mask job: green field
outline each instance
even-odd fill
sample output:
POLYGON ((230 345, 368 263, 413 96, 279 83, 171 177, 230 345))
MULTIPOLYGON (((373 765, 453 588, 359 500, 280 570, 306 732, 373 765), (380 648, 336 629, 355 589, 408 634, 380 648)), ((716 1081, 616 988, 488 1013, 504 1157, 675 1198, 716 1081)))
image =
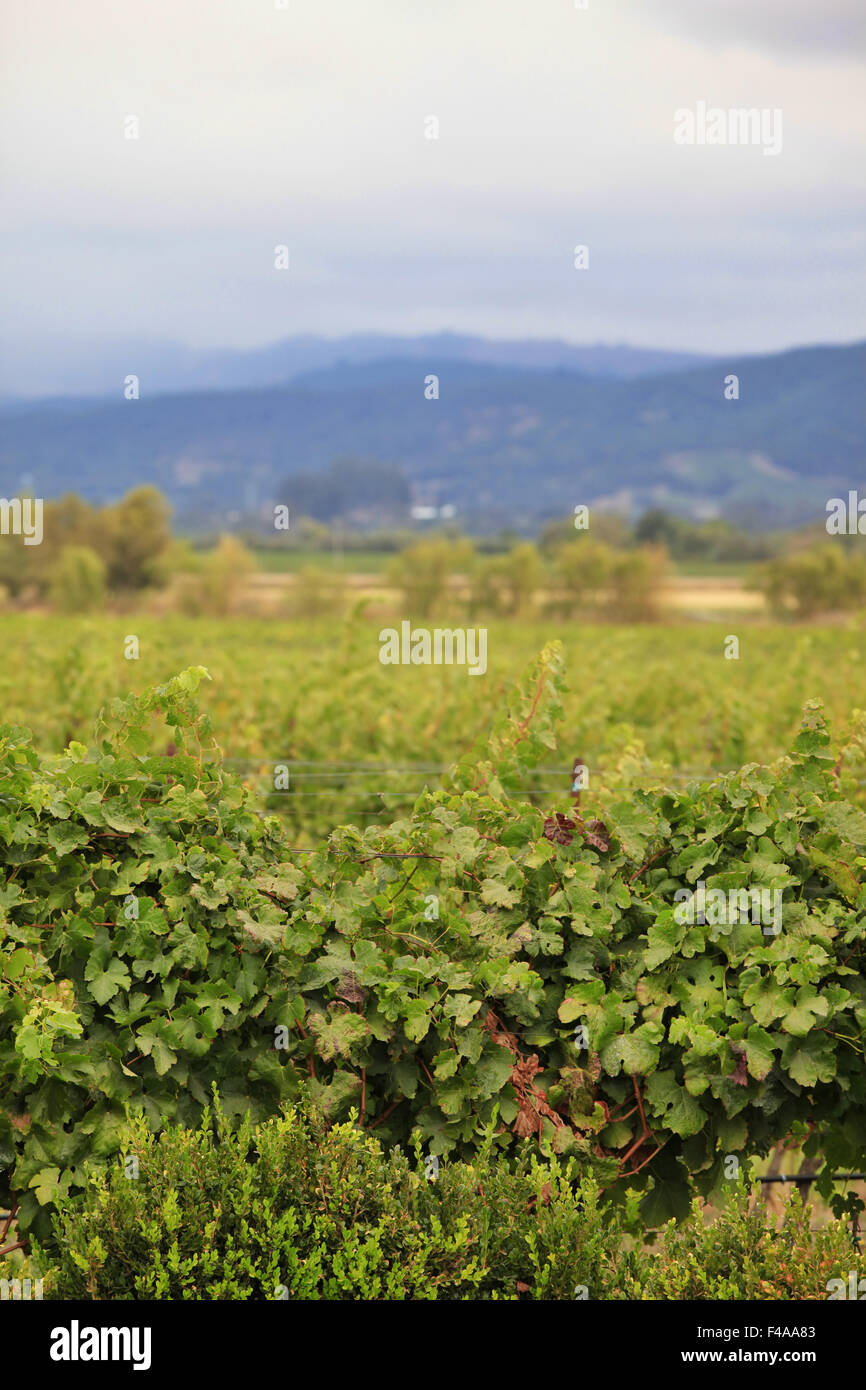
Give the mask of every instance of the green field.
POLYGON ((338 823, 393 816, 483 733, 513 682, 549 638, 563 638, 568 682, 558 748, 532 783, 554 800, 568 799, 570 765, 579 755, 590 767, 592 793, 614 782, 637 785, 709 775, 752 761, 771 761, 790 747, 806 700, 822 699, 833 731, 841 734, 854 709, 865 704, 866 634, 853 628, 742 626, 739 661, 722 655, 730 626, 697 625, 592 627, 574 624, 498 622, 488 625, 488 673, 470 678, 463 667, 381 666, 377 622, 230 620, 103 616, 82 620, 7 614, 0 627, 7 656, 0 679, 3 719, 30 727, 44 751, 58 751, 70 737, 88 742, 95 712, 106 699, 163 681, 189 665, 205 665, 212 678, 200 694, 225 757, 263 798, 272 789, 274 765, 290 765, 290 790, 267 798, 300 835, 318 835, 338 823), (124 638, 133 633, 139 638, 140 659, 124 659, 124 638))
MULTIPOLYGON (((345 549, 335 546, 329 549, 320 549, 257 547, 252 550, 260 570, 267 573, 295 573, 306 567, 360 574, 382 574, 394 557, 395 552, 382 550, 345 549)), ((682 577, 743 579, 751 567, 740 561, 729 562, 692 559, 672 564, 673 573, 682 577)))

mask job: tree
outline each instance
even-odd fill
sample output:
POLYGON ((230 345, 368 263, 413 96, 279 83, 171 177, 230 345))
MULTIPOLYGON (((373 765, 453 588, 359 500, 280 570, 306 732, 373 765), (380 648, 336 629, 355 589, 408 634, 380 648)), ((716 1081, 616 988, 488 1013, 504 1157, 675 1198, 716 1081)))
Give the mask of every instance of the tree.
POLYGON ((153 485, 145 485, 130 492, 119 502, 104 509, 99 518, 99 549, 107 563, 109 587, 113 589, 142 589, 152 582, 160 553, 171 543, 170 505, 161 492, 153 485))
POLYGON ((646 546, 632 550, 617 550, 597 541, 586 539, 561 546, 555 556, 555 570, 559 593, 553 604, 558 612, 566 614, 577 612, 624 621, 645 621, 657 616, 659 590, 667 568, 668 554, 663 548, 646 546))
POLYGON ((204 558, 199 572, 182 575, 179 589, 181 609, 190 615, 224 616, 234 609, 248 575, 256 569, 255 558, 247 548, 234 537, 226 535, 221 537, 217 546, 204 558))
POLYGON ((471 567, 475 555, 470 541, 450 541, 441 537, 419 542, 408 547, 395 558, 388 567, 388 580, 402 591, 408 618, 426 618, 445 600, 451 576, 465 571, 471 567))
POLYGON ((472 585, 472 606, 476 612, 515 617, 530 611, 540 580, 541 574, 541 559, 535 544, 524 542, 516 545, 504 555, 481 558, 476 568, 472 585))
POLYGON ((288 598, 289 608, 294 617, 310 619, 341 614, 346 604, 347 590, 345 576, 341 573, 321 566, 309 565, 301 568, 293 583, 288 598))
POLYGON ((810 549, 779 558, 762 567, 755 575, 751 585, 764 593, 771 608, 776 614, 804 619, 828 612, 855 609, 866 604, 866 558, 853 550, 838 546, 825 538, 824 542, 810 549))
POLYGON ((63 613, 72 614, 87 612, 101 606, 105 599, 106 577, 106 567, 100 556, 89 545, 64 545, 53 567, 50 589, 51 600, 63 613))

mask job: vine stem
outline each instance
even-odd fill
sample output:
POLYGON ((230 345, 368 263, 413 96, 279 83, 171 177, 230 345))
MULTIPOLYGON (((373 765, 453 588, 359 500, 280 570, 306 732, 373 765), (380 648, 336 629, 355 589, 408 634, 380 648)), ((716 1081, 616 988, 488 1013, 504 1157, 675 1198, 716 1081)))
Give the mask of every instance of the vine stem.
POLYGON ((19 1209, 17 1203, 11 1207, 9 1212, 3 1225, 2 1231, 0 1231, 0 1245, 5 1240, 11 1225, 15 1218, 19 1209))
POLYGON ((523 732, 521 736, 524 736, 534 716, 544 689, 544 685, 547 674, 546 666, 539 677, 536 691, 531 708, 523 721, 521 721, 520 727, 523 732))
POLYGON ((403 1097, 393 1100, 380 1115, 373 1120, 369 1127, 371 1130, 386 1120, 390 1115, 402 1102, 403 1097))
POLYGON ((640 867, 629 879, 630 883, 634 881, 656 860, 664 854, 666 847, 663 847, 659 850, 647 860, 640 867))

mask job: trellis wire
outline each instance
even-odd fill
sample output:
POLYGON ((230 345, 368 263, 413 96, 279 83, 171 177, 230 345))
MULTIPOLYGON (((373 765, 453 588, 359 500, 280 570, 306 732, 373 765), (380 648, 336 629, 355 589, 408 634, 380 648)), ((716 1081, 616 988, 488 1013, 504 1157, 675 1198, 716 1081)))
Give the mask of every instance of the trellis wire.
MULTIPOLYGON (((762 1184, 787 1183, 808 1187, 817 1180, 820 1174, 802 1175, 776 1175, 760 1177, 758 1181, 762 1184)), ((861 1237, 858 1214, 854 1214, 850 1219, 851 1235, 854 1248, 859 1255, 861 1246, 861 1237)), ((830 1179, 833 1183, 857 1181, 866 1181, 866 1173, 845 1173, 832 1175, 830 1179)), ((821 1228, 810 1228, 814 1231, 821 1228)))

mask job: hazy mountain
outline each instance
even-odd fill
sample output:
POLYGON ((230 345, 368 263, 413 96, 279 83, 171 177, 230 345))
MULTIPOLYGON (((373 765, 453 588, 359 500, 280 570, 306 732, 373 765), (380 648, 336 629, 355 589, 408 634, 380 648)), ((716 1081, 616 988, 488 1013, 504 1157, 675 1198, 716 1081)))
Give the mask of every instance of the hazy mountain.
POLYGON ((209 527, 278 500, 297 505, 280 480, 303 474, 305 488, 337 458, 365 459, 402 468, 416 500, 457 507, 458 518, 483 531, 510 525, 529 531, 543 519, 568 512, 578 503, 618 507, 636 513, 655 505, 694 516, 724 514, 756 528, 823 518, 826 499, 866 480, 866 424, 862 407, 866 345, 810 348, 632 379, 594 378, 567 371, 458 362, 429 352, 415 360, 379 360, 316 371, 279 388, 150 396, 145 386, 140 401, 50 403, 6 411, 1 422, 0 489, 13 496, 27 474, 37 495, 49 497, 70 489, 103 500, 147 479, 165 489, 186 525, 209 527), (739 400, 725 400, 724 380, 732 372, 739 377, 739 400), (431 373, 439 377, 439 400, 425 400, 424 382, 431 373))
POLYGON ((364 333, 333 339, 304 334, 250 351, 221 350, 197 351, 172 342, 143 342, 136 340, 66 343, 52 349, 41 344, 38 353, 29 354, 9 341, 0 356, 0 396, 7 402, 18 397, 81 396, 121 396, 125 377, 135 373, 147 394, 264 387, 283 383, 308 372, 389 359, 393 360, 470 362, 536 370, 568 369, 594 376, 628 378, 698 366, 713 359, 696 354, 608 345, 577 346, 557 340, 525 340, 501 341, 450 333, 413 337, 364 333))

